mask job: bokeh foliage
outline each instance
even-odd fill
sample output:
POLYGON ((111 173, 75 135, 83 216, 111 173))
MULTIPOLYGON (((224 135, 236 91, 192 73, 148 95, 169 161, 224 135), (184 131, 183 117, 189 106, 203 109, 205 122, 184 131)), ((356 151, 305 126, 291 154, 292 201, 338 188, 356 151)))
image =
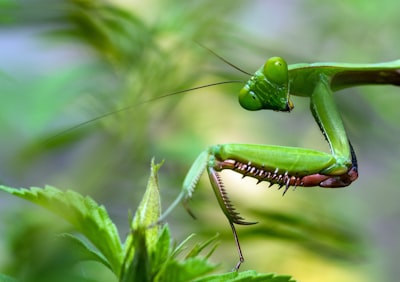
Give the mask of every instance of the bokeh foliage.
MULTIPOLYGON (((185 173, 198 153, 210 144, 230 142, 248 142, 300 146, 326 149, 326 145, 310 116, 306 99, 295 99, 296 110, 289 115, 273 113, 248 113, 241 110, 235 101, 240 85, 225 86, 174 96, 138 106, 59 135, 63 130, 113 110, 136 104, 174 91, 221 80, 247 78, 219 61, 194 42, 199 42, 249 71, 255 70, 267 56, 279 55, 287 58, 288 62, 315 61, 374 62, 398 59, 398 28, 400 24, 395 1, 388 0, 377 2, 356 1, 326 4, 316 0, 288 1, 182 1, 175 0, 131 1, 50 0, 4 1, 0 2, 1 39, 0 72, 0 125, 2 136, 0 151, 0 181, 11 186, 42 186, 50 184, 87 193, 106 205, 117 222, 127 222, 126 208, 135 209, 142 194, 150 158, 167 159, 161 177, 164 206, 177 194, 185 173)), ((388 86, 358 88, 338 93, 337 98, 350 137, 358 155, 360 167, 360 179, 349 188, 333 191, 317 189, 290 191, 284 198, 274 189, 254 188, 255 181, 244 182, 238 177, 226 173, 227 186, 238 186, 231 192, 234 202, 247 218, 261 222, 258 226, 239 229, 246 258, 243 268, 289 273, 299 280, 320 281, 318 275, 331 273, 332 281, 364 281, 384 277, 389 280, 400 275, 396 262, 400 251, 396 240, 400 234, 397 202, 398 164, 400 131, 396 122, 400 119, 397 107, 398 89, 388 86)), ((198 232, 210 237, 216 232, 222 232, 221 258, 232 257, 226 263, 227 269, 235 263, 236 255, 230 231, 217 206, 208 183, 204 180, 193 202, 198 221, 194 222, 180 209, 170 219, 177 226, 178 236, 186 237, 188 233, 198 232)), ((20 203, 2 196, 0 209, 6 211, 1 230, 5 240, 17 241, 27 237, 22 224, 10 231, 20 203)), ((36 222, 35 216, 18 211, 20 222, 36 222)))

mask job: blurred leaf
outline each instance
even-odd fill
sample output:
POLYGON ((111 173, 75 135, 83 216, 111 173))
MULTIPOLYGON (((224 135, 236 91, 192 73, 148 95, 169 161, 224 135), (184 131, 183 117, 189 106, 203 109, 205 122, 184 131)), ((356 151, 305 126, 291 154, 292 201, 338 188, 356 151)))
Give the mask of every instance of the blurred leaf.
POLYGON ((58 238, 65 242, 70 247, 80 254, 80 259, 83 260, 89 260, 96 261, 106 266, 111 269, 111 267, 108 262, 106 258, 104 258, 104 256, 82 239, 67 233, 63 234, 61 234, 58 238))
MULTIPOLYGON (((97 116, 146 101, 172 91, 186 89, 210 74, 204 58, 212 57, 193 42, 198 41, 213 47, 224 42, 226 37, 236 32, 223 18, 237 11, 241 1, 219 1, 205 0, 193 2, 172 0, 160 1, 149 9, 135 3, 122 5, 113 1, 43 0, 23 1, 8 13, 14 18, 12 27, 33 29, 42 45, 38 52, 72 48, 73 59, 60 57, 60 64, 54 64, 50 74, 42 77, 43 90, 23 81, 19 83, 33 90, 29 94, 30 101, 40 105, 40 111, 31 108, 20 117, 14 112, 8 113, 10 127, 30 133, 32 139, 18 138, 17 151, 12 154, 13 167, 8 169, 13 173, 10 177, 19 185, 25 186, 31 182, 27 174, 17 180, 15 175, 27 170, 38 178, 47 178, 42 183, 48 183, 48 175, 42 175, 45 165, 60 161, 60 155, 67 156, 61 166, 52 166, 51 177, 58 181, 68 181, 68 187, 80 187, 85 191, 97 190, 104 191, 111 185, 119 184, 127 189, 125 184, 144 176, 148 168, 143 164, 156 152, 160 142, 155 136, 154 125, 165 124, 164 132, 168 132, 172 127, 185 125, 174 124, 172 116, 181 96, 171 97, 160 103, 153 103, 114 114, 99 120, 100 129, 58 134, 69 127, 93 118, 93 123, 97 116), (88 73, 82 71, 81 77, 71 76, 63 80, 57 75, 64 72, 65 65, 72 69, 89 69, 88 73), (77 156, 73 153, 84 145, 77 141, 87 141, 91 137, 95 144, 77 156), (58 101, 69 106, 70 116, 60 115, 58 101), (79 102, 77 112, 72 112, 73 106, 69 96, 79 102), (35 126, 41 130, 33 130, 29 124, 40 118, 35 126), (78 118, 83 110, 86 117, 78 118)), ((113 194, 113 199, 120 203, 124 193, 113 194)), ((17 96, 22 98, 28 94, 21 89, 16 89, 17 96)), ((46 65, 37 64, 33 69, 42 69, 46 65)), ((177 166, 182 160, 178 158, 172 165, 177 166)), ((7 109, 13 108, 7 104, 7 109)))
POLYGON ((256 217, 264 219, 259 225, 254 227, 249 231, 244 230, 243 235, 249 235, 253 236, 257 235, 283 241, 286 241, 296 245, 302 247, 308 251, 328 259, 346 260, 352 262, 361 262, 365 257, 365 245, 362 238, 357 229, 348 228, 349 223, 339 222, 337 218, 331 221, 325 218, 322 224, 320 218, 315 214, 309 213, 301 215, 264 209, 265 210, 252 210, 256 217))
POLYGON ((109 217, 107 212, 103 206, 99 206, 94 200, 89 197, 85 197, 73 191, 69 191, 63 192, 51 186, 46 186, 45 189, 33 187, 29 189, 17 189, 4 186, 0 186, 0 190, 4 191, 37 204, 57 214, 69 222, 80 232, 86 236, 108 261, 109 265, 114 273, 119 273, 122 259, 122 249, 118 233, 116 227, 109 217))
MULTIPOLYGON (((228 99, 216 101, 215 97, 224 97, 222 92, 206 96, 206 102, 180 105, 178 99, 168 99, 124 113, 119 113, 100 122, 101 128, 90 128, 55 138, 49 146, 33 146, 39 161, 21 154, 21 165, 10 168, 10 160, 18 158, 20 147, 31 148, 20 132, 30 132, 39 144, 68 126, 87 120, 81 114, 91 117, 166 93, 192 86, 196 82, 208 82, 231 75, 230 71, 218 72, 206 62, 215 60, 191 42, 199 41, 235 61, 255 69, 267 56, 292 54, 288 59, 291 63, 307 61, 335 61, 374 62, 398 57, 398 10, 396 1, 333 3, 311 0, 294 2, 287 6, 280 1, 255 1, 251 4, 243 1, 178 1, 174 0, 130 2, 125 6, 116 5, 124 1, 46 0, 4 1, 0 3, 1 30, 7 36, 35 32, 37 48, 19 54, 12 66, 18 68, 15 77, 21 87, 10 92, 2 90, 2 112, 8 115, 0 119, 3 130, 3 144, 1 177, 2 181, 20 186, 55 182, 58 187, 79 187, 80 191, 90 191, 117 212, 136 203, 140 198, 148 160, 153 154, 165 159, 168 153, 162 146, 169 142, 171 147, 166 172, 166 194, 173 194, 198 149, 214 142, 247 142, 258 137, 261 142, 279 144, 291 143, 302 146, 318 146, 318 136, 308 134, 310 128, 316 127, 312 120, 302 118, 309 115, 308 107, 303 107, 304 115, 296 115, 301 108, 296 103, 295 122, 280 123, 281 115, 270 114, 242 113, 234 102, 235 88, 223 88, 228 99), (78 58, 60 56, 20 67, 19 63, 62 48, 77 50, 78 58), (97 67, 79 77, 64 77, 66 61, 78 69, 90 62, 97 67), (60 113, 63 101, 71 109, 71 99, 76 94, 83 94, 77 110, 68 119, 60 113), (77 142, 90 136, 96 142, 85 146, 77 142), (22 105, 31 105, 32 100, 42 113, 38 116, 33 106, 29 111, 22 105), (25 79, 40 72, 42 81, 25 79), (41 132, 32 134, 32 123, 41 132), (51 104, 51 96, 61 103, 51 104), (218 115, 212 115, 212 109, 218 109, 218 115), (260 132, 260 121, 266 133, 260 132), (46 125, 44 117, 53 123, 46 125), (269 139, 281 135, 287 138, 269 139), (11 103, 17 96, 22 100, 11 103), (117 194, 113 187, 121 187, 117 194), (17 151, 9 149, 18 145, 17 151), (230 103, 235 107, 226 107, 230 103)), ((331 205, 332 210, 347 210, 348 222, 331 218, 332 225, 322 226, 317 217, 310 219, 301 206, 286 198, 282 207, 270 207, 284 210, 282 219, 267 220, 269 211, 265 214, 266 224, 254 227, 257 234, 302 247, 326 258, 343 258, 350 261, 357 261, 362 242, 356 240, 360 234, 374 236, 372 245, 363 248, 368 251, 381 248, 371 260, 370 269, 387 273, 389 282, 399 277, 396 218, 398 211, 396 187, 390 184, 398 183, 397 116, 396 89, 388 96, 389 89, 380 86, 371 90, 368 100, 364 90, 350 91, 335 96, 344 106, 340 108, 360 161, 360 179, 351 189, 349 201, 329 201, 320 206, 331 205), (299 217, 305 216, 305 222, 286 219, 292 212, 299 217), (359 230, 358 222, 367 230, 359 230), (333 223, 339 221, 336 231, 333 223)), ((282 254, 270 252, 268 267, 274 269, 282 254)), ((181 221, 177 231, 200 227, 198 223, 181 221)), ((294 272, 307 272, 292 267, 300 262, 292 256, 284 265, 294 272)), ((245 234, 251 249, 258 249, 250 230, 245 234)), ((344 272, 342 265, 328 260, 327 265, 344 272)), ((208 206, 203 211, 210 209, 208 200, 195 202, 208 206)), ((217 222, 213 230, 223 231, 217 222)), ((313 204, 316 198, 312 196, 306 200, 313 204)), ((362 273, 355 265, 350 271, 362 273)), ((216 214, 209 211, 211 219, 216 214)))
POLYGON ((18 280, 9 276, 2 274, 0 274, 0 282, 18 282, 18 280))
POLYGON ((212 244, 214 244, 214 245, 207 255, 204 257, 208 258, 210 257, 216 248, 217 246, 215 243, 215 242, 217 238, 218 240, 219 234, 217 234, 213 237, 212 237, 209 239, 207 241, 195 244, 195 245, 190 252, 186 255, 186 259, 198 256, 204 249, 212 244))

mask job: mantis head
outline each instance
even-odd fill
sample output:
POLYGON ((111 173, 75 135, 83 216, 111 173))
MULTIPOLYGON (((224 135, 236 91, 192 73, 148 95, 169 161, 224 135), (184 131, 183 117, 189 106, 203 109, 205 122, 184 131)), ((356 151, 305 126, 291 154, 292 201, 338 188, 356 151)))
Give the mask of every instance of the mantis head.
POLYGON ((272 57, 266 61, 266 63, 255 73, 241 90, 239 93, 239 102, 242 107, 248 110, 253 111, 264 109, 269 109, 277 111, 291 111, 294 107, 293 103, 289 100, 288 77, 288 67, 286 61, 279 57, 272 57))

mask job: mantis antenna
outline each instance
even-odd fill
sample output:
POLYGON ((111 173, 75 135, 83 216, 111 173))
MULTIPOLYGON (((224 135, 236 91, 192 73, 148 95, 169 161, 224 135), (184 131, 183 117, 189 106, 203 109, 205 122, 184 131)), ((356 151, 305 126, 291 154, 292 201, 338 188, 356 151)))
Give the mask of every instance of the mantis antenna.
POLYGON ((206 88, 225 84, 240 83, 244 82, 240 80, 230 80, 228 81, 224 81, 207 84, 186 89, 169 93, 147 100, 115 110, 106 113, 93 118, 78 124, 60 132, 54 135, 47 140, 49 141, 55 138, 66 134, 83 127, 89 124, 102 119, 113 115, 117 113, 124 112, 131 110, 142 105, 172 96, 206 88))
MULTIPOLYGON (((88 120, 71 127, 56 134, 49 138, 47 141, 49 141, 55 138, 71 132, 87 125, 94 122, 113 115, 117 113, 128 111, 145 104, 152 102, 175 95, 187 93, 193 91, 215 86, 227 84, 238 83, 245 83, 245 81, 239 80, 229 80, 225 81, 217 82, 204 85, 197 86, 182 90, 180 90, 162 95, 162 96, 155 97, 144 101, 115 110, 111 111, 88 120)), ((251 76, 252 74, 245 71, 227 60, 212 50, 201 44, 196 42, 199 46, 205 49, 209 52, 228 65, 237 70, 247 75, 251 76)))

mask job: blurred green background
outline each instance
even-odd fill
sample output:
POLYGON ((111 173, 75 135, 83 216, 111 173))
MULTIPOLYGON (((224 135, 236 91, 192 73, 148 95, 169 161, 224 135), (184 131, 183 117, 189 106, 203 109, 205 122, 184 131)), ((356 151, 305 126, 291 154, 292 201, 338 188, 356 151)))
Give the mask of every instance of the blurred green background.
MULTIPOLYGON (((270 56, 282 56, 290 63, 328 61, 356 63, 370 63, 398 59, 400 21, 398 4, 395 0, 369 1, 270 1, 154 0, 150 1, 40 0, 15 1, 0 0, 0 180, 2 184, 17 187, 42 186, 46 184, 87 194, 106 206, 124 238, 128 231, 129 209, 134 211, 143 193, 149 172, 150 159, 165 160, 160 177, 164 208, 177 194, 185 174, 198 154, 209 145, 220 143, 259 143, 305 147, 327 150, 327 146, 309 112, 307 99, 294 98, 295 110, 289 114, 270 112, 246 112, 239 107, 236 96, 242 84, 225 85, 168 97, 134 107, 61 134, 64 130, 103 114, 169 93, 199 85, 232 79, 247 80, 246 76, 228 66, 196 43, 201 43, 247 71, 253 72, 270 56)), ((400 274, 398 263, 400 252, 399 166, 400 112, 397 107, 399 89, 391 86, 368 86, 337 92, 336 99, 358 157, 360 179, 346 189, 298 189, 283 196, 281 192, 265 183, 255 185, 256 181, 229 172, 223 173, 224 181, 237 208, 248 221, 259 221, 258 225, 238 228, 245 259, 242 269, 290 274, 300 281, 394 281, 400 274)), ((3 193, 0 198, 0 273, 23 277, 32 273, 34 265, 47 262, 32 245, 43 244, 43 237, 59 221, 38 208, 3 193)), ((236 263, 237 255, 228 223, 219 209, 206 177, 203 177, 191 206, 198 219, 194 221, 179 207, 168 220, 178 242, 194 231, 204 239, 221 232, 221 245, 211 259, 222 263, 220 271, 229 270, 236 263)), ((93 271, 89 276, 105 279, 102 272, 93 271)))

